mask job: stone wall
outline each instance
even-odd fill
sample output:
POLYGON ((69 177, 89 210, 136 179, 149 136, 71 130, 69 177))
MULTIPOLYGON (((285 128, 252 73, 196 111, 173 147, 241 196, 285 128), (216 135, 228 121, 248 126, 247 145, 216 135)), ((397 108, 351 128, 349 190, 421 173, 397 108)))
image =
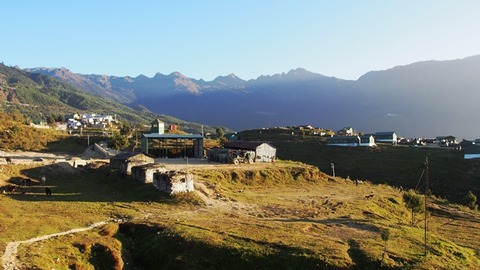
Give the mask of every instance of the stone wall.
POLYGON ((194 191, 194 185, 193 174, 182 171, 168 171, 164 172, 158 172, 153 174, 153 185, 158 189, 167 193, 172 194, 180 193, 185 192, 190 192, 194 191))
POLYGON ((143 183, 152 183, 154 178, 154 174, 157 173, 162 173, 166 171, 165 167, 163 165, 155 164, 145 164, 147 165, 133 166, 131 169, 131 174, 133 178, 143 183))

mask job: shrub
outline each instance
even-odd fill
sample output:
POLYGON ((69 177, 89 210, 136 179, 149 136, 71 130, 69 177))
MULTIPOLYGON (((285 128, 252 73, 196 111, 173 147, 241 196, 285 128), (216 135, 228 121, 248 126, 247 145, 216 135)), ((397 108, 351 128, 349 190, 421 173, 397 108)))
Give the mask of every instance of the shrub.
POLYGON ((410 209, 412 213, 412 227, 414 224, 414 217, 415 213, 420 213, 423 209, 424 202, 424 198, 420 195, 416 194, 414 191, 410 191, 403 194, 403 199, 405 203, 406 207, 410 209))
POLYGON ((477 209, 477 199, 476 195, 474 195, 471 191, 467 191, 469 192, 464 196, 463 201, 464 205, 470 208, 471 209, 477 209))

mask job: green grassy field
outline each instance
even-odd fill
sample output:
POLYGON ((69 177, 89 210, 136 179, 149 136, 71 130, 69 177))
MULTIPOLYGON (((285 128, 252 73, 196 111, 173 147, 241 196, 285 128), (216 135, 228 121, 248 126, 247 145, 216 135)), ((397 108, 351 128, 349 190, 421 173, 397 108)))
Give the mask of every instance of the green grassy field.
POLYGON ((473 160, 463 160, 463 152, 444 148, 430 148, 395 146, 361 147, 342 147, 326 146, 314 141, 304 142, 278 142, 272 143, 278 148, 277 153, 278 157, 283 160, 295 160, 316 166, 321 170, 332 175, 331 163, 334 163, 335 172, 339 176, 352 179, 368 180, 374 183, 383 183, 405 188, 424 188, 423 181, 419 182, 427 156, 429 161, 429 186, 433 194, 460 203, 468 191, 472 191, 476 196, 480 196, 480 189, 478 185, 480 181, 480 162, 473 160))
POLYGON ((3 183, 18 183, 21 176, 38 180, 40 175, 47 175, 47 184, 54 193, 52 197, 44 196, 44 187, 38 184, 21 189, 14 194, 0 195, 0 247, 3 251, 7 243, 86 226, 99 221, 125 220, 119 224, 113 222, 97 229, 20 246, 18 252, 19 267, 26 269, 239 269, 398 269, 476 269, 480 267, 478 243, 480 239, 480 215, 476 211, 435 198, 430 198, 428 221, 428 249, 425 257, 423 242, 423 213, 415 214, 416 223, 412 228, 410 210, 405 207, 400 190, 391 186, 362 183, 357 186, 354 181, 339 177, 333 178, 313 167, 301 163, 280 161, 274 164, 258 164, 235 167, 191 168, 196 180, 196 193, 171 197, 154 190, 151 185, 138 183, 129 178, 121 180, 115 170, 106 178, 106 173, 109 169, 101 164, 80 169, 74 169, 61 165, 1 165, 3 183), (381 232, 389 231, 389 240, 382 240, 381 232))

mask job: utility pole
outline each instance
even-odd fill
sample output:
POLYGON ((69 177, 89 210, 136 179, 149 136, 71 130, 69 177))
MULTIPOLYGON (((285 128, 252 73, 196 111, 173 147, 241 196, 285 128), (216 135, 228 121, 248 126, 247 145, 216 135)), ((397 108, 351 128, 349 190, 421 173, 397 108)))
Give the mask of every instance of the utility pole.
POLYGON ((427 230, 428 232, 427 223, 427 218, 428 216, 427 211, 427 207, 428 193, 430 193, 429 186, 429 170, 428 157, 427 155, 425 162, 425 182, 424 201, 424 250, 425 258, 427 255, 427 230))

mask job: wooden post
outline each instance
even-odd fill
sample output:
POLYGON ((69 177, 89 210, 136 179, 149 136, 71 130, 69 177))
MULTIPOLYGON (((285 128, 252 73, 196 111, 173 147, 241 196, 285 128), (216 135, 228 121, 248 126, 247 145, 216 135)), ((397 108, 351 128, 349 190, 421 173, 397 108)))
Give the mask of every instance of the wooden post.
POLYGON ((425 162, 425 182, 424 201, 424 252, 425 258, 427 255, 427 233, 428 229, 427 227, 428 225, 427 220, 428 216, 427 211, 427 204, 429 189, 429 170, 428 157, 427 155, 425 162))

